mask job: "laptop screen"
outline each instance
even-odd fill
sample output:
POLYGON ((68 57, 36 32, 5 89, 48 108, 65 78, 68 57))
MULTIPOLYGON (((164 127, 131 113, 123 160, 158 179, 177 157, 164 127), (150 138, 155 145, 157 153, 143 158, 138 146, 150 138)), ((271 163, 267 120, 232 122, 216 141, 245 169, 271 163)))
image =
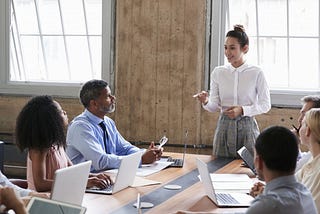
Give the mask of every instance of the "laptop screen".
POLYGON ((29 203, 27 209, 29 214, 67 214, 65 213, 72 214, 81 214, 85 213, 86 209, 85 207, 74 205, 69 204, 52 200, 48 199, 33 197, 29 203))

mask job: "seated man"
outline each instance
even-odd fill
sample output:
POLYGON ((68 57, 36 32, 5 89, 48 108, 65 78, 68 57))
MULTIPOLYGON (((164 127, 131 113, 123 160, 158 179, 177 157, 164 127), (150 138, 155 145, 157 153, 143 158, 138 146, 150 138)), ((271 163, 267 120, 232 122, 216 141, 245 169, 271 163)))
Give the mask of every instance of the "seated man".
MULTIPOLYGON (((302 107, 299 113, 298 121, 299 125, 297 129, 296 127, 292 130, 299 138, 299 129, 301 128, 302 122, 307 111, 308 111, 312 108, 320 108, 320 96, 318 95, 309 95, 301 98, 302 106, 302 107)), ((301 167, 307 163, 311 158, 312 156, 309 150, 308 152, 300 152, 299 157, 298 155, 298 160, 296 168, 296 172, 301 169, 301 167)), ((300 141, 299 144, 300 146, 300 141)))
MULTIPOLYGON (((92 160, 92 167, 91 171, 99 171, 114 168, 119 168, 122 156, 128 155, 139 151, 140 149, 131 144, 123 138, 117 129, 114 121, 104 114, 111 113, 115 110, 115 96, 112 95, 110 88, 106 82, 102 80, 92 80, 85 83, 81 89, 80 94, 80 98, 81 102, 85 108, 84 112, 75 118, 74 119, 69 126, 67 134, 67 153, 72 162, 75 164, 88 160, 92 160)), ((155 147, 153 141, 142 157, 142 163, 144 164, 151 163, 159 159, 162 154, 162 150, 155 147)))
POLYGON ((260 195, 256 197, 247 211, 248 214, 278 213, 317 213, 314 201, 310 192, 306 187, 297 181, 294 175, 298 153, 298 145, 296 136, 287 128, 278 126, 273 126, 261 132, 256 141, 255 148, 255 154, 254 161, 256 170, 260 179, 265 181, 266 185, 264 190, 260 195))

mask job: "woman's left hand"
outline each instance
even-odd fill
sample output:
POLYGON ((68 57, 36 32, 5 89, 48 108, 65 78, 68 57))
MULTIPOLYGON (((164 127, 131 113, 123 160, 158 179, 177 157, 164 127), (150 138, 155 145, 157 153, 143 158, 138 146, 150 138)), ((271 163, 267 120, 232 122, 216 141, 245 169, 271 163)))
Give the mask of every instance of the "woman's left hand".
POLYGON ((224 111, 224 114, 230 118, 230 119, 234 119, 241 115, 243 115, 243 111, 242 106, 232 106, 230 107, 224 111))

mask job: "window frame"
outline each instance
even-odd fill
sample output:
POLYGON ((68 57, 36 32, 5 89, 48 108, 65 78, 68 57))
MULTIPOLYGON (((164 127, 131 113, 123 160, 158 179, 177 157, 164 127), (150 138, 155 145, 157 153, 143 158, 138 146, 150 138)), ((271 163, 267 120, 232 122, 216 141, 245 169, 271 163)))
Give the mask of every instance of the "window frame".
MULTIPOLYGON (((83 83, 65 83, 43 82, 36 82, 26 81, 22 82, 14 81, 10 81, 10 46, 9 48, 10 40, 10 4, 11 0, 1 0, 0 3, 0 94, 29 95, 38 95, 45 94, 64 97, 78 97, 80 88, 83 83)), ((109 84, 111 89, 114 90, 114 48, 115 4, 115 0, 102 0, 102 11, 103 9, 102 18, 102 52, 101 56, 103 60, 101 60, 102 79, 106 80, 109 84)))
MULTIPOLYGON (((207 22, 206 45, 206 62, 204 80, 205 88, 206 90, 210 88, 210 75, 215 67, 224 64, 224 43, 225 37, 224 33, 226 29, 226 19, 228 19, 227 9, 229 0, 214 0, 216 1, 207 0, 207 22)), ((273 107, 291 107, 296 108, 301 106, 301 97, 308 95, 320 95, 320 91, 312 90, 307 91, 307 90, 302 91, 294 90, 288 90, 270 89, 271 103, 273 107)), ((319 51, 320 53, 320 46, 319 51)))

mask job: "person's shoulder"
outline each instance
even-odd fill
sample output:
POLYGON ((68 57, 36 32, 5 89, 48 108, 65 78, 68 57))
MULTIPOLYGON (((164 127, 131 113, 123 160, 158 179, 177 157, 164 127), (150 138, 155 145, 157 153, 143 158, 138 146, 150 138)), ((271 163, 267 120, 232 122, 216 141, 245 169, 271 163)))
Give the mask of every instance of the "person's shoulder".
POLYGON ((246 213, 250 214, 253 213, 262 213, 262 214, 266 213, 270 213, 274 212, 274 207, 276 207, 275 205, 279 199, 277 195, 275 194, 268 194, 266 195, 262 194, 258 196, 252 201, 252 202, 246 213))
POLYGON ((230 69, 230 65, 226 64, 228 65, 224 65, 216 66, 213 70, 213 72, 219 72, 223 71, 228 70, 230 69))
POLYGON ((93 125, 89 119, 82 114, 80 114, 71 121, 68 127, 68 131, 81 128, 90 127, 93 125))
POLYGON ((247 64, 247 69, 245 70, 247 70, 259 73, 262 72, 262 68, 260 66, 251 64, 247 64))

